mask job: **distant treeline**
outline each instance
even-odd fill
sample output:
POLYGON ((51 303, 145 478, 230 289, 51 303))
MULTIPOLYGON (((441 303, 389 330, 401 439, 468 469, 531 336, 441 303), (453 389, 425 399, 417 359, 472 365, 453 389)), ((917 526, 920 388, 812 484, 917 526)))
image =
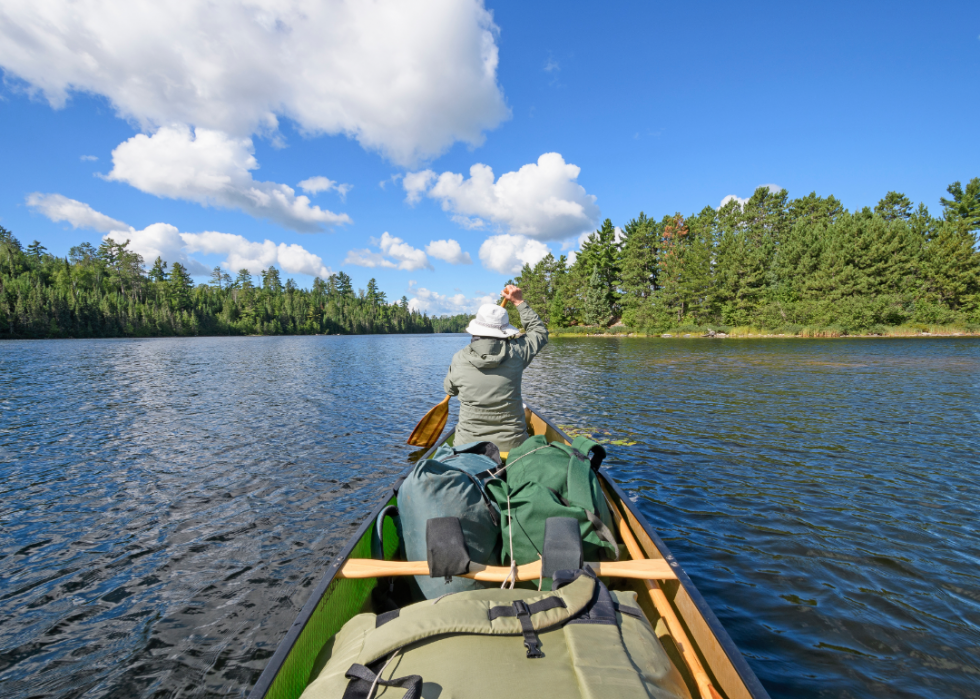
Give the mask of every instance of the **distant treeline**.
POLYGON ((406 296, 391 304, 372 278, 365 289, 354 291, 351 278, 341 271, 325 280, 315 279, 311 290, 300 289, 291 278, 283 284, 275 266, 261 272, 261 286, 256 286, 248 270, 241 270, 235 279, 215 267, 209 284, 194 285, 185 268, 179 262, 170 267, 158 258, 147 274, 141 257, 126 246, 106 239, 98 249, 87 243, 72 248, 67 258, 52 257, 37 240, 24 248, 11 232, 0 226, 0 338, 56 338, 139 337, 188 335, 430 333, 463 331, 471 315, 435 319, 410 308, 406 296))
POLYGON ((747 202, 731 201, 719 209, 708 207, 694 215, 673 214, 656 221, 641 214, 624 225, 620 236, 609 219, 587 239, 573 264, 550 255, 532 267, 526 264, 516 282, 550 327, 586 326, 607 327, 616 320, 635 330, 652 332, 670 329, 746 326, 793 331, 804 326, 838 327, 847 332, 872 331, 877 327, 910 323, 980 325, 980 252, 976 249, 980 227, 980 178, 973 178, 964 189, 958 181, 948 187, 949 199, 941 197, 942 217, 934 218, 923 204, 914 207, 905 195, 891 191, 872 209, 848 212, 835 197, 807 196, 790 200, 786 192, 760 187, 747 202))

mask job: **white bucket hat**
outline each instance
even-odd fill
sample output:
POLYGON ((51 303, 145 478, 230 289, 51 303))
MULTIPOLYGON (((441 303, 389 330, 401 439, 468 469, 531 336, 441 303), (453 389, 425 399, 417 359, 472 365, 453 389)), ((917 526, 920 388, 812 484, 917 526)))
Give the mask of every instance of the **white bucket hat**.
POLYGON ((509 323, 507 311, 501 306, 494 304, 484 304, 479 309, 474 320, 470 321, 466 329, 469 334, 483 337, 506 338, 518 334, 519 330, 509 323))

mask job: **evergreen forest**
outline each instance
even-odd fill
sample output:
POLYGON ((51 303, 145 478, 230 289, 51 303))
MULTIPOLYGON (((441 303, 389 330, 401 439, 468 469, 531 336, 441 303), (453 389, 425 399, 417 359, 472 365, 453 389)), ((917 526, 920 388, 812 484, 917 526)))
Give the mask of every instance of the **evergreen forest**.
POLYGON ((410 308, 407 297, 390 303, 372 278, 365 289, 354 290, 351 278, 341 271, 325 280, 315 279, 311 290, 300 289, 292 279, 282 283, 277 267, 262 270, 258 286, 249 271, 242 269, 234 279, 216 266, 209 283, 195 285, 184 266, 177 262, 170 266, 158 257, 148 272, 140 255, 109 239, 96 248, 88 242, 72 248, 67 258, 51 256, 37 240, 24 248, 11 232, 0 226, 0 338, 60 338, 139 337, 189 335, 427 333, 462 331, 471 316, 433 318, 410 308))
POLYGON ((741 329, 808 335, 880 334, 897 327, 951 326, 970 331, 980 330, 980 178, 973 178, 965 187, 955 181, 940 200, 941 214, 936 218, 921 202, 917 207, 903 194, 891 191, 873 207, 850 213, 834 196, 809 195, 791 200, 785 190, 757 189, 747 201, 732 200, 717 209, 709 206, 691 216, 678 213, 654 220, 641 213, 618 230, 609 219, 587 238, 571 265, 566 257, 547 256, 535 265, 525 265, 515 282, 553 330, 603 332, 605 328, 652 333, 741 329))
MULTIPOLYGON (((641 213, 618 229, 608 218, 582 245, 574 260, 549 255, 534 265, 525 265, 514 282, 552 330, 563 332, 686 332, 753 328, 766 333, 833 335, 886 332, 888 328, 950 326, 970 331, 980 330, 980 177, 963 185, 955 181, 940 200, 939 217, 899 192, 889 192, 873 207, 850 213, 834 196, 809 195, 791 200, 785 190, 757 189, 747 201, 731 200, 718 209, 708 206, 696 214, 669 214, 658 221, 641 213)), ((273 267, 261 271, 259 284, 246 269, 233 278, 216 266, 208 283, 196 285, 180 262, 170 266, 158 258, 148 271, 139 255, 111 240, 73 247, 66 258, 51 256, 37 240, 24 247, 11 232, 0 226, 0 338, 133 337, 181 335, 342 334, 462 332, 471 316, 431 317, 410 308, 406 296, 390 303, 374 279, 355 292, 351 278, 342 271, 303 290, 273 267)))

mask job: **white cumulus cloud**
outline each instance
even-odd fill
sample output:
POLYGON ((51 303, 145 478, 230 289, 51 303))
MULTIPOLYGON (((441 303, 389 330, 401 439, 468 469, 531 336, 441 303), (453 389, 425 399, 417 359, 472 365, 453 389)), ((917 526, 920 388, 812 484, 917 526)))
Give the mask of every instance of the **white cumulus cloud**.
POLYGON ((254 180, 250 171, 258 168, 250 138, 233 138, 222 132, 200 128, 192 132, 190 128, 178 125, 162 128, 151 136, 139 134, 119 145, 112 153, 114 166, 107 179, 125 182, 145 192, 164 197, 194 201, 202 204, 239 209, 255 217, 269 219, 285 227, 301 232, 317 232, 328 226, 350 223, 351 219, 345 214, 337 214, 312 205, 308 197, 296 194, 292 188, 284 184, 254 180))
POLYGON ((547 245, 539 241, 530 239, 523 236, 510 234, 502 234, 489 237, 482 245, 479 252, 479 257, 485 268, 504 274, 515 274, 519 272, 525 263, 532 266, 548 255, 550 251, 547 245))
POLYGON ((162 3, 152 0, 83 0, 65 1, 4 0, 0 24, 0 64, 9 76, 25 80, 28 90, 61 108, 73 92, 103 95, 120 115, 149 132, 178 123, 221 131, 239 138, 258 133, 276 133, 280 116, 294 120, 304 134, 343 134, 405 166, 438 155, 458 140, 479 146, 485 130, 494 128, 510 114, 497 80, 497 29, 482 0, 377 0, 369 3, 338 0, 244 0, 233 2, 202 0, 162 3))
POLYGON ((353 187, 354 185, 339 183, 323 176, 315 176, 302 181, 298 184, 299 188, 311 195, 321 192, 334 190, 337 191, 342 200, 346 200, 346 195, 353 187))
POLYGON ((145 263, 150 264, 158 257, 169 263, 180 262, 193 275, 207 274, 211 269, 188 254, 196 252, 223 255, 225 259, 221 266, 232 272, 246 267, 254 274, 274 264, 287 273, 305 274, 326 278, 332 271, 324 265, 321 258, 297 244, 275 243, 269 240, 254 243, 239 235, 215 232, 183 233, 176 227, 170 224, 158 222, 139 230, 93 209, 88 204, 56 194, 35 194, 28 196, 27 204, 54 221, 67 221, 77 228, 86 228, 106 233, 102 239, 111 239, 118 243, 129 241, 129 249, 141 255, 145 263))
POLYGON ((151 264, 158 257, 171 265, 176 262, 180 263, 193 275, 202 275, 210 272, 206 265, 187 255, 186 242, 183 236, 175 226, 164 223, 154 223, 141 230, 137 230, 131 227, 125 230, 115 230, 106 234, 103 239, 111 239, 118 243, 129 241, 128 249, 141 255, 145 264, 151 264))
POLYGON ((437 176, 430 170, 408 174, 403 181, 409 203, 417 201, 424 195, 440 201, 443 209, 452 213, 455 221, 468 228, 482 228, 487 221, 506 227, 509 233, 539 240, 560 240, 594 227, 599 215, 596 198, 576 182, 581 168, 565 161, 559 153, 544 153, 536 162, 524 165, 518 171, 505 173, 495 180, 493 170, 483 163, 471 166, 469 180, 459 173, 445 172, 437 176))
POLYGON ((488 303, 495 303, 498 299, 489 295, 480 295, 473 297, 468 297, 462 293, 457 293, 453 295, 444 295, 423 287, 417 287, 415 282, 410 282, 410 291, 409 308, 433 315, 454 315, 462 313, 474 314, 481 305, 488 303))
POLYGON ((401 239, 384 232, 380 239, 371 238, 372 244, 380 248, 381 252, 372 251, 368 248, 349 251, 343 263, 372 268, 377 267, 395 268, 408 271, 423 269, 433 269, 425 251, 413 247, 401 239))
POLYGON ((431 170, 424 170, 419 172, 407 173, 402 180, 403 186, 407 194, 406 201, 411 204, 417 203, 424 195, 437 176, 435 172, 431 170))
POLYGON ((90 229, 105 233, 117 229, 125 230, 130 227, 124 223, 92 209, 88 204, 57 194, 45 194, 34 192, 25 199, 28 206, 55 222, 67 222, 74 228, 83 228, 90 229))
POLYGON ((241 269, 247 269, 253 274, 257 274, 263 269, 276 264, 285 273, 303 274, 325 278, 333 272, 323 264, 323 259, 297 244, 275 243, 267 239, 261 242, 252 242, 240 235, 217 232, 204 232, 202 233, 183 233, 181 236, 188 251, 226 256, 222 266, 230 271, 235 272, 241 269))
POLYGON ((445 240, 435 240, 430 242, 426 247, 426 253, 430 256, 436 259, 442 260, 451 264, 472 264, 472 259, 468 252, 463 252, 460 245, 456 240, 450 239, 445 240))

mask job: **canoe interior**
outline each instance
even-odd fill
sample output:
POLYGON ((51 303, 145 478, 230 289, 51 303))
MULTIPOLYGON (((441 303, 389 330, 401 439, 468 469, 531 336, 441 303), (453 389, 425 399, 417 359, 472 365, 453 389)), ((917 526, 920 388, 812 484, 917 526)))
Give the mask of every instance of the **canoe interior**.
MULTIPOLYGON (((335 576, 339 568, 348 558, 371 558, 373 530, 378 516, 385 507, 398 504, 396 494, 377 506, 331 565, 269 662, 250 694, 250 699, 297 699, 305 689, 314 670, 318 670, 324 660, 317 657, 328 642, 351 617, 364 612, 374 612, 374 592, 379 579, 348 579, 335 576)), ((676 570, 679 579, 664 582, 663 588, 715 687, 728 699, 769 699, 767 694, 719 622, 668 549, 614 482, 600 471, 603 488, 623 514, 639 545, 650 559, 666 559, 676 570)), ((609 580, 612 589, 635 591, 641 607, 660 637, 665 649, 686 681, 693 697, 699 697, 698 688, 672 639, 656 625, 659 617, 641 580, 609 580)), ((526 414, 529 434, 545 434, 548 441, 571 443, 570 438, 555 425, 531 408, 526 414)), ((386 517, 384 524, 384 559, 393 560, 400 545, 397 529, 391 519, 386 517)), ((450 433, 441 443, 452 444, 454 433, 450 433)))

